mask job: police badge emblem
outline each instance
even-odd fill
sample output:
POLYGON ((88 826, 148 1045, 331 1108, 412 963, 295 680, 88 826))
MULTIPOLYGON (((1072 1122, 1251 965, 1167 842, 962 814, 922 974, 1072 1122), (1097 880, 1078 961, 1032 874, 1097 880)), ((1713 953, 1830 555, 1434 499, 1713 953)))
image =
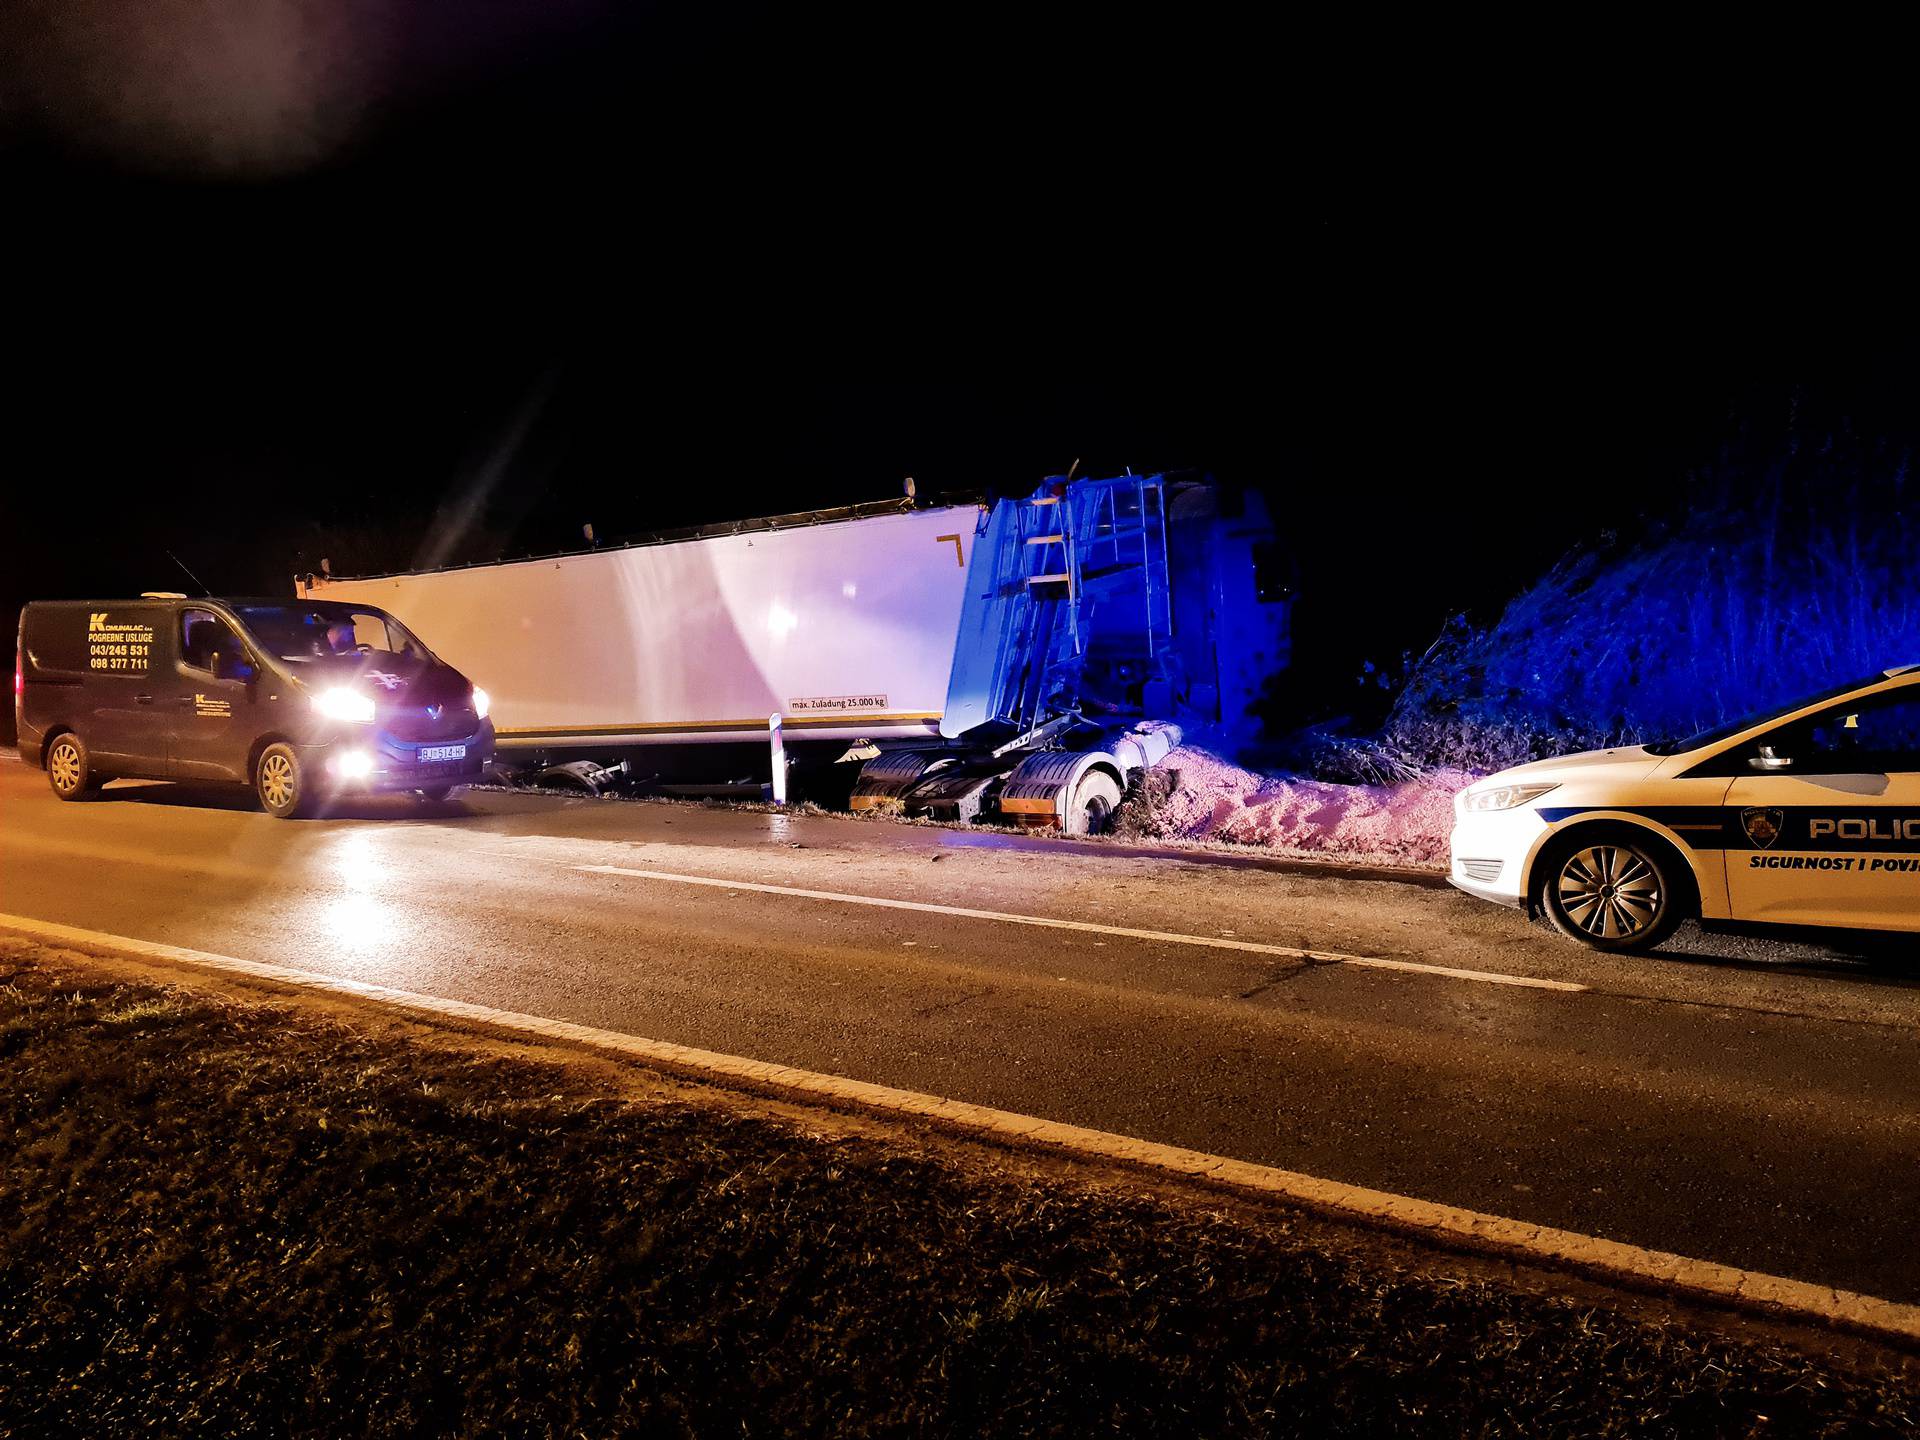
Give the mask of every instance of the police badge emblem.
POLYGON ((1784 810, 1774 807, 1752 807, 1741 810, 1741 819, 1746 835, 1755 847, 1763 849, 1772 847, 1780 837, 1784 820, 1784 810))

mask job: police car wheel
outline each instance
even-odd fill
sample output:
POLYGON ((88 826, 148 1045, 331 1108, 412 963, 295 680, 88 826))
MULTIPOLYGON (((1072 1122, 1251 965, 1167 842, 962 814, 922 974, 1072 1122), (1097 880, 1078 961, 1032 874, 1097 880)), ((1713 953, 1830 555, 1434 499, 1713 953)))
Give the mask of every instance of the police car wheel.
POLYGON ((454 787, 450 785, 421 787, 416 793, 424 800, 431 802, 443 801, 449 797, 454 787))
POLYGON ((1542 897, 1547 915, 1558 931, 1599 950, 1630 951, 1653 948, 1669 937, 1686 914, 1688 893, 1678 860, 1661 845, 1618 831, 1603 831, 1577 837, 1555 852, 1547 868, 1542 897))
POLYGON ((1096 769, 1084 775, 1076 785, 1064 819, 1065 832, 1072 835, 1091 835, 1104 833, 1121 798, 1120 788, 1111 776, 1096 769))
POLYGON ((276 743, 262 752, 255 769, 256 790, 263 809, 276 818, 294 818, 303 813, 307 799, 304 769, 296 752, 288 744, 276 743))
POLYGON ((82 798, 90 791, 98 788, 99 780, 92 774, 89 754, 84 742, 77 734, 67 733, 57 737, 48 748, 45 762, 50 785, 56 796, 63 801, 74 801, 82 798))

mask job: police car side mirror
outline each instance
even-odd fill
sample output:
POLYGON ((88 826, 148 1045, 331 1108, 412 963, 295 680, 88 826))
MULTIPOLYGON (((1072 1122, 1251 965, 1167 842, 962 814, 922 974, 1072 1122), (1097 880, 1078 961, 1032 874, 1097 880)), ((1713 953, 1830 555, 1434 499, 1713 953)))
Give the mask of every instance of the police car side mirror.
POLYGON ((1758 754, 1749 760, 1750 767, 1757 771, 1770 772, 1790 769, 1794 762, 1791 757, 1776 754, 1773 746, 1760 746, 1758 754))

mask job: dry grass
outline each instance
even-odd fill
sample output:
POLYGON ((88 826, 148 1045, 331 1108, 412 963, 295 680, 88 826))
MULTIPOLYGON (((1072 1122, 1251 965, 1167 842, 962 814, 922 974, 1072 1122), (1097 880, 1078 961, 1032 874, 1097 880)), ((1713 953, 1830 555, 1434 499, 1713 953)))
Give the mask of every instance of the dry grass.
POLYGON ((1255 1222, 799 1127, 725 1106, 605 1094, 565 1068, 429 1048, 285 1009, 118 981, 0 946, 0 1434, 1058 1435, 1912 1435, 1920 1416, 1899 1377, 1856 1373, 1799 1354, 1486 1283, 1438 1280, 1322 1243, 1283 1219, 1255 1222))

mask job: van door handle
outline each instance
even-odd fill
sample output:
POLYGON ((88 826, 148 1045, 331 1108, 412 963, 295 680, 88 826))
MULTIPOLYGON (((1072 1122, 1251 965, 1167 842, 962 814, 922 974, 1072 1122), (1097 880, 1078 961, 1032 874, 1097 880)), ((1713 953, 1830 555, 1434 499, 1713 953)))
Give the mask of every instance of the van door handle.
POLYGON ((150 694, 142 694, 134 696, 136 703, 144 705, 152 704, 154 697, 150 694))

